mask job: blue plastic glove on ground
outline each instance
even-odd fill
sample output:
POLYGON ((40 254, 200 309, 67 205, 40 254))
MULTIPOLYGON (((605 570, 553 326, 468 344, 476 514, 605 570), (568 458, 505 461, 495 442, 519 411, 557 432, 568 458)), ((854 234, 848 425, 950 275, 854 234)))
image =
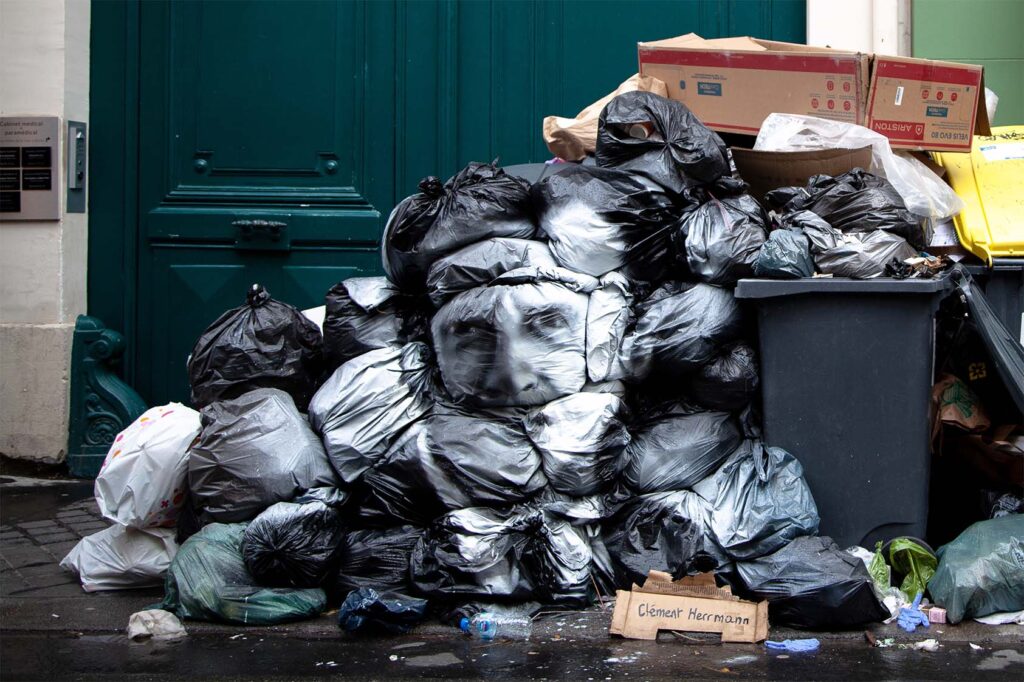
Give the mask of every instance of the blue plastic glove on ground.
POLYGON ((785 651, 794 653, 815 651, 819 648, 820 644, 819 640, 814 638, 806 639, 789 639, 782 641, 766 641, 765 645, 767 649, 772 650, 785 651))
POLYGON ((919 591, 910 607, 901 607, 897 620, 897 624, 908 633, 914 632, 918 625, 922 625, 926 628, 930 627, 927 614, 920 610, 919 606, 922 599, 923 593, 919 591))

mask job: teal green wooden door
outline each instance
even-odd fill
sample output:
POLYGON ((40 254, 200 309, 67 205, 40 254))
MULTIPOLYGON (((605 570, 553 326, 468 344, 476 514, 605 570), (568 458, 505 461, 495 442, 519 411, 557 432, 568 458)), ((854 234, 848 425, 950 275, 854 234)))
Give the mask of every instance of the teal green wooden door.
POLYGON ((636 71, 636 42, 695 32, 710 37, 749 35, 801 43, 804 35, 804 0, 466 0, 177 0, 93 0, 92 15, 89 310, 128 338, 125 377, 150 403, 188 399, 185 360, 197 335, 224 310, 241 304, 247 285, 259 280, 277 297, 302 308, 319 305, 328 286, 348 276, 379 273, 379 238, 388 212, 428 174, 446 178, 468 162, 499 158, 503 164, 545 161, 549 156, 541 136, 541 119, 550 114, 571 116, 636 71))
POLYGON ((391 202, 391 176, 375 176, 371 161, 392 156, 391 124, 388 88, 372 87, 367 65, 373 40, 383 40, 390 51, 390 36, 365 31, 374 3, 294 2, 142 2, 140 20, 139 269, 136 385, 143 395, 158 402, 187 396, 185 360, 197 335, 225 309, 242 304, 249 283, 262 282, 274 296, 300 307, 320 305, 326 290, 341 278, 377 272, 381 210, 391 202))

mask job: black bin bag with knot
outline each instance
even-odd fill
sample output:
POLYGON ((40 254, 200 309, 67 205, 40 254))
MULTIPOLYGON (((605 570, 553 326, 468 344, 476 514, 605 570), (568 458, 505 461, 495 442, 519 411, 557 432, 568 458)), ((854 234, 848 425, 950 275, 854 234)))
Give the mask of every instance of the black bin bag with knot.
POLYGON ((718 410, 736 412, 746 407, 755 396, 759 385, 758 366, 756 354, 750 346, 742 341, 727 347, 724 351, 687 378, 685 392, 688 399, 710 410, 718 410))
POLYGON ((326 585, 333 602, 343 598, 351 591, 363 587, 372 588, 380 592, 394 591, 405 592, 411 589, 409 570, 412 551, 425 532, 424 528, 411 525, 402 525, 386 528, 359 528, 346 530, 339 544, 337 555, 337 570, 334 579, 326 585))
POLYGON ((923 220, 908 210, 902 197, 886 179, 857 168, 837 176, 819 175, 811 177, 804 189, 782 188, 770 192, 766 197, 769 204, 781 208, 782 212, 808 210, 819 216, 831 226, 845 233, 856 233, 883 230, 906 239, 913 247, 920 249, 926 248, 930 239, 923 220))
POLYGON ((473 407, 501 407, 541 405, 559 397, 580 391, 586 381, 586 322, 590 292, 599 285, 594 278, 561 268, 521 268, 501 275, 488 286, 471 289, 452 298, 435 315, 430 325, 442 381, 454 403, 473 407))
POLYGON ((347 279, 333 286, 326 294, 323 328, 325 361, 327 370, 332 371, 345 362, 371 350, 404 344, 421 339, 426 335, 428 326, 424 302, 415 297, 404 295, 384 277, 357 277, 347 279))
POLYGON ((579 165, 549 176, 533 186, 532 192, 536 206, 540 230, 547 236, 552 253, 560 264, 572 270, 597 277, 618 269, 633 280, 656 281, 670 277, 675 269, 671 240, 672 231, 682 212, 662 189, 629 172, 613 169, 579 165))
POLYGON ((343 531, 340 512, 319 500, 303 503, 280 502, 267 509, 247 525, 242 542, 242 554, 249 571, 260 584, 275 587, 319 587, 334 569, 343 531))
POLYGON ((535 227, 528 181, 507 174, 495 164, 473 162, 443 184, 435 176, 428 177, 419 182, 420 193, 410 196, 398 204, 389 216, 382 240, 383 267, 388 278, 404 291, 419 293, 424 290, 428 271, 434 261, 467 245, 494 237, 511 237, 529 239, 534 235, 535 227))
POLYGON ((538 510, 523 509, 501 510, 478 507, 454 511, 436 520, 413 550, 410 567, 412 580, 418 592, 429 599, 448 600, 484 599, 499 601, 525 601, 533 598, 535 585, 524 562, 525 555, 543 522, 543 513, 538 510))
POLYGON ((863 561, 840 549, 830 537, 798 537, 774 553, 751 561, 737 562, 736 569, 746 591, 755 596, 769 601, 769 616, 772 624, 809 629, 838 629, 859 627, 888 618, 890 613, 876 598, 871 577, 863 561))
POLYGON ((637 493, 666 492, 690 488, 710 474, 741 444, 742 438, 737 421, 728 412, 705 412, 681 403, 666 403, 649 410, 633 428, 633 438, 625 452, 622 481, 637 493))
POLYGON ((623 452, 631 438, 625 423, 629 418, 628 409, 623 401, 610 393, 578 393, 561 398, 533 411, 524 420, 526 432, 541 454, 544 470, 552 488, 559 492, 576 497, 582 497, 606 490, 621 470, 623 452))
POLYGON ((718 200, 713 197, 690 214, 686 219, 681 231, 675 232, 677 243, 681 236, 685 237, 683 253, 690 272, 700 280, 711 284, 732 285, 742 278, 751 276, 758 255, 767 237, 768 218, 763 208, 751 195, 743 193, 718 200))
POLYGON ((547 484, 540 455, 530 442, 520 423, 481 416, 454 413, 434 414, 415 423, 402 434, 389 451, 364 477, 370 495, 361 511, 361 518, 377 523, 382 519, 427 525, 437 517, 460 508, 479 506, 506 506, 527 500, 547 484))
POLYGON ((738 339, 743 327, 741 310, 732 292, 726 289, 702 283, 666 282, 636 306, 636 321, 623 340, 621 352, 622 360, 608 379, 622 379, 628 382, 640 382, 653 374, 655 379, 661 380, 683 376, 696 370, 714 358, 721 348, 738 339))
POLYGON ((676 580, 688 574, 713 570, 721 564, 721 557, 709 535, 708 526, 709 506, 700 496, 688 491, 674 491, 629 498, 602 527, 602 539, 614 567, 616 587, 628 590, 634 583, 642 585, 651 569, 671 573, 676 580))
POLYGON ((676 195, 684 195, 690 187, 713 183, 721 177, 730 175, 730 160, 727 146, 717 134, 707 127, 682 103, 647 92, 634 91, 617 96, 606 105, 599 118, 595 157, 599 166, 632 172, 647 178, 676 195))
POLYGON ((323 340, 319 327, 294 307, 274 299, 264 287, 255 283, 248 292, 246 305, 226 311, 199 336, 189 357, 188 366, 192 403, 199 409, 217 400, 234 398, 256 388, 276 388, 289 393, 300 410, 305 410, 323 372, 323 340))

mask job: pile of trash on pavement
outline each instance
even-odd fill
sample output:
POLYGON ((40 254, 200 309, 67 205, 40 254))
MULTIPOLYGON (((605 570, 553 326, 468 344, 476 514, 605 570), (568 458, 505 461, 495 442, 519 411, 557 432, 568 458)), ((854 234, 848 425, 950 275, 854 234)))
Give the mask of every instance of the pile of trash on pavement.
POLYGON ((164 609, 184 618, 256 625, 310 618, 338 606, 340 627, 402 632, 431 616, 455 625, 481 612, 515 608, 528 615, 549 604, 571 609, 605 602, 657 569, 676 579, 709 571, 738 596, 769 603, 770 623, 811 629, 848 628, 892 618, 911 623, 926 591, 950 620, 1024 608, 1024 581, 1008 581, 1005 567, 1020 559, 1024 520, 1018 513, 978 523, 937 554, 911 540, 884 548, 843 548, 818 533, 818 512, 799 460, 760 437, 756 330, 732 290, 740 278, 933 276, 925 250, 933 222, 958 211, 959 197, 923 164, 892 151, 884 137, 854 124, 778 114, 765 121, 754 149, 775 150, 871 146, 871 165, 755 196, 740 176, 727 145, 680 102, 635 89, 612 97, 599 111, 591 163, 554 163, 534 185, 491 163, 472 163, 445 182, 430 176, 391 213, 382 239, 383 276, 346 279, 326 292, 323 326, 257 284, 201 334, 188 361, 192 407, 174 403, 150 409, 116 437, 94 486, 100 510, 115 525, 83 540, 63 561, 89 591, 165 585, 164 609))

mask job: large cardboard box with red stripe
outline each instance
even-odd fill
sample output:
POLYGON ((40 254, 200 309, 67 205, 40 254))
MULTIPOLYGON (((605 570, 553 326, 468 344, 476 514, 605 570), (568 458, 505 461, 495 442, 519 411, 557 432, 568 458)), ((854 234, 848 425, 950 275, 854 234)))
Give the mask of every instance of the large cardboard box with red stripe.
POLYGON ((973 134, 990 134, 984 102, 983 67, 974 65, 875 55, 743 37, 708 40, 691 33, 677 38, 638 44, 640 73, 666 82, 670 97, 683 102, 714 130, 755 135, 765 117, 773 112, 812 115, 864 125, 887 136, 894 148, 942 151, 969 151, 973 134))

